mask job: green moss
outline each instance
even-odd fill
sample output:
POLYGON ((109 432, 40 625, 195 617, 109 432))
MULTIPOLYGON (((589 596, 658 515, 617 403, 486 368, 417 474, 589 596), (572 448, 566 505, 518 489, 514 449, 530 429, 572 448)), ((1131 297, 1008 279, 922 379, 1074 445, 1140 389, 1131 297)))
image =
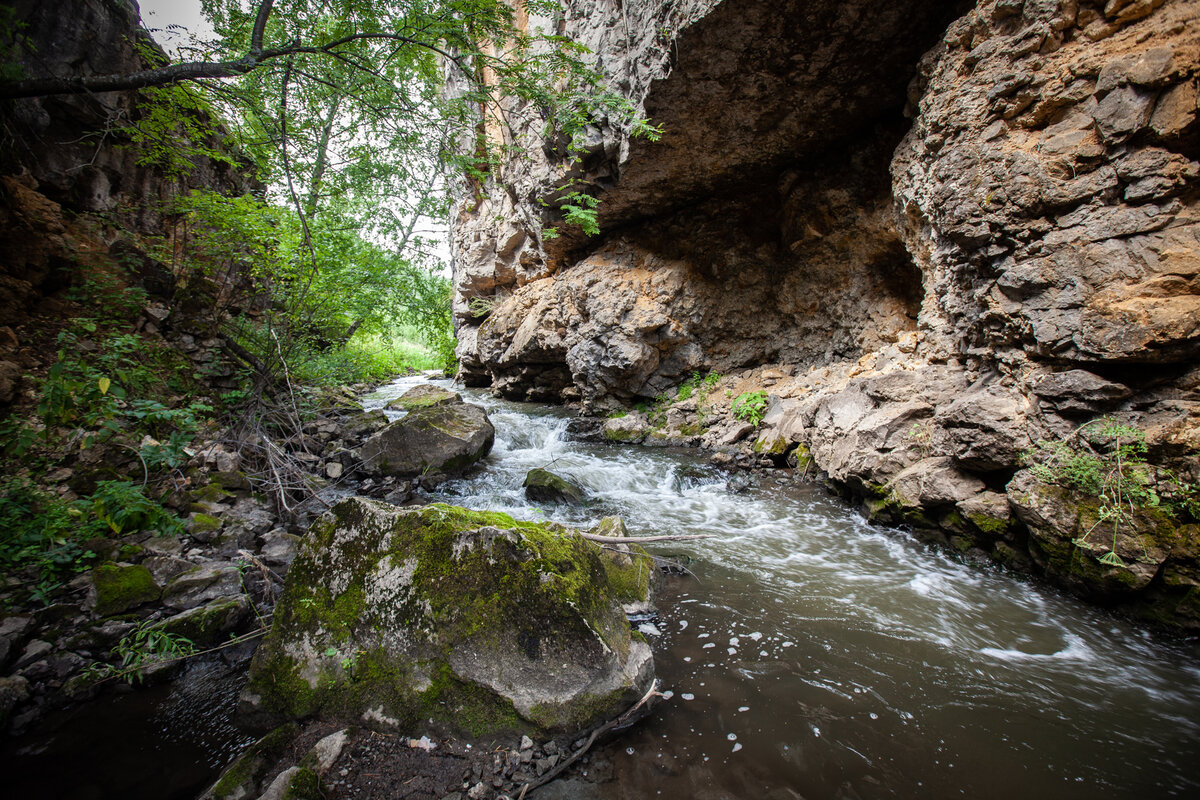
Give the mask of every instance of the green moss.
POLYGON ((324 800, 327 796, 320 778, 314 770, 306 766, 300 768, 292 778, 282 796, 282 800, 324 800))
POLYGON ((617 443, 637 441, 643 438, 643 432, 635 429, 623 430, 615 430, 606 428, 603 432, 604 438, 608 441, 617 443))
POLYGON ((586 697, 569 709, 539 705, 531 709, 530 716, 536 724, 544 728, 564 727, 569 730, 578 731, 593 723, 598 719, 612 713, 614 709, 620 708, 625 694, 625 688, 619 688, 607 693, 586 697))
POLYGON ((213 482, 202 488, 192 491, 191 496, 193 503, 219 503, 234 496, 230 492, 226 491, 218 482, 213 482))
POLYGON ((93 582, 96 589, 96 600, 95 613, 103 617, 115 615, 142 604, 155 601, 160 597, 161 590, 148 569, 140 565, 126 566, 106 564, 96 567, 93 571, 93 582))
POLYGON ((797 444, 788 455, 788 462, 793 464, 795 468, 807 471, 813 463, 813 458, 810 450, 805 444, 797 444))
POLYGON ((116 560, 125 561, 133 561, 141 558, 145 551, 141 545, 135 544, 122 544, 116 554, 116 560))
POLYGON ((752 448, 755 453, 763 455, 776 456, 784 456, 788 450, 790 442, 783 437, 767 433, 756 440, 752 448))
POLYGON ((650 599, 652 581, 656 568, 652 559, 641 546, 630 544, 628 554, 608 551, 604 553, 603 561, 608 583, 614 597, 624 603, 645 602, 650 599))
POLYGON ((258 795, 258 786, 267 770, 281 758, 285 750, 299 733, 299 728, 294 722, 277 727, 253 744, 227 768, 212 788, 212 794, 215 800, 223 800, 236 794, 251 797, 258 795))
POLYGON ((983 533, 993 537, 1001 537, 1007 533, 1011 525, 1011 521, 980 513, 970 513, 966 517, 974 527, 983 533))
POLYGON ((582 502, 585 494, 581 488, 561 477, 544 469, 537 468, 529 471, 526 476, 523 484, 527 498, 536 502, 565 502, 577 504, 582 502))
POLYGON ((454 392, 430 385, 425 385, 412 388, 402 396, 391 401, 387 404, 387 408, 395 410, 412 411, 460 402, 462 398, 454 392))
POLYGON ((221 519, 205 513, 198 512, 191 515, 187 523, 188 532, 194 535, 218 531, 222 528, 224 523, 221 519))
POLYGON ((249 606, 245 599, 241 596, 216 600, 206 605, 185 612, 157 623, 153 627, 171 634, 185 637, 198 647, 209 647, 219 643, 224 633, 233 630, 243 616, 249 616, 249 606))
POLYGON ((276 608, 273 629, 256 656, 248 689, 263 698, 263 710, 297 719, 315 714, 356 717, 371 709, 396 720, 402 728, 432 717, 455 729, 472 732, 526 727, 507 700, 447 673, 449 653, 463 647, 479 653, 511 651, 514 640, 530 654, 553 642, 591 639, 598 632, 609 649, 625 658, 631 643, 628 626, 614 599, 621 596, 646 598, 651 570, 647 564, 610 565, 596 545, 557 524, 518 521, 503 513, 474 511, 437 504, 416 509, 366 513, 366 500, 344 501, 310 529, 304 549, 293 564, 283 596, 276 608), (392 630, 405 630, 415 649, 402 665, 381 644, 392 630), (338 575, 353 576, 331 590, 325 560, 336 551, 338 575), (285 640, 310 642, 303 665, 281 644, 285 640), (392 587, 384 608, 378 602, 377 579, 392 587), (338 531, 352 528, 357 532, 348 538, 338 531))

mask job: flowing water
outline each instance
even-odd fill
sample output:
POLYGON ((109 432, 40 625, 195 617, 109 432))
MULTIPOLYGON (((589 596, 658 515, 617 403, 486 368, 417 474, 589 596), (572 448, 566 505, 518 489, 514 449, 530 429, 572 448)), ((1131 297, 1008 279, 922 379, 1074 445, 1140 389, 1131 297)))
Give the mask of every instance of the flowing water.
MULTIPOLYGON (((593 756, 585 768, 602 783, 571 782, 557 793, 574 798, 744 798, 1001 797, 1060 798, 1200 796, 1200 643, 1164 641, 1071 598, 1007 573, 962 564, 896 531, 872 527, 824 490, 769 476, 745 491, 731 491, 729 477, 705 466, 697 453, 569 442, 567 412, 473 394, 469 399, 486 407, 498 434, 484 469, 439 487, 438 499, 474 508, 503 510, 519 517, 588 526, 604 515, 621 514, 633 533, 706 533, 712 539, 651 547, 654 552, 688 555, 694 576, 669 580, 659 599, 660 616, 641 626, 655 648, 657 671, 671 696, 645 721, 593 756), (593 499, 583 508, 534 508, 520 489, 526 470, 543 466, 582 485, 593 499)), ((399 394, 417 381, 405 378, 368 400, 368 408, 399 394)))

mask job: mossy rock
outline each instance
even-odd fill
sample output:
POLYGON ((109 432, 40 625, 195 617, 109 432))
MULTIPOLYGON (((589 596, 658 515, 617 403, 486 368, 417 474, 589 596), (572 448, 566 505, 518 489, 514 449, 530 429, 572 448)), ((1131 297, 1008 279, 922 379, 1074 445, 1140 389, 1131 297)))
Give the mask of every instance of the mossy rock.
POLYGON ((786 459, 786 463, 790 466, 805 472, 813 465, 813 457, 809 448, 803 444, 797 444, 792 450, 788 452, 786 459))
POLYGON ((95 594, 95 612, 98 616, 105 617, 119 614, 146 603, 157 601, 161 594, 161 590, 148 569, 140 565, 103 564, 93 570, 92 577, 95 594))
POLYGON ((433 718, 434 730, 476 736, 515 731, 538 733, 579 730, 634 703, 653 677, 650 648, 632 639, 618 596, 634 590, 611 578, 601 547, 554 523, 520 522, 505 514, 473 511, 437 504, 406 510, 358 497, 340 502, 311 527, 292 566, 269 633, 254 658, 241 708, 248 723, 319 716, 415 733, 433 718))
POLYGON ((526 498, 533 502, 552 503, 581 504, 585 495, 583 489, 575 484, 547 470, 538 468, 528 471, 523 484, 526 498))
POLYGON ((205 605, 191 609, 156 623, 153 628, 186 638, 198 648, 207 648, 227 640, 229 634, 236 631, 251 618, 253 612, 248 598, 244 595, 219 597, 205 605))
POLYGON ((186 524, 187 532, 197 538, 210 539, 223 527, 224 523, 220 518, 200 512, 190 514, 186 524))
POLYGON ((359 452, 365 467, 377 473, 387 475, 410 476, 438 472, 450 475, 463 471, 483 458, 490 452, 494 442, 494 428, 483 409, 465 402, 416 409, 403 418, 388 425, 365 442, 359 452))
POLYGON ((281 758, 299 733, 299 726, 294 723, 287 723, 274 729, 253 744, 226 769, 216 783, 200 796, 200 800, 247 800, 259 797, 262 791, 264 779, 281 758))
POLYGON ((460 394, 429 384, 421 384, 410 389, 401 396, 389 402, 386 407, 391 410, 412 411, 423 408, 427 408, 464 402, 460 394))
POLYGON ((791 441, 772 430, 762 432, 752 446, 753 453, 775 457, 781 459, 785 457, 791 445, 791 441))
MULTIPOLYGON (((661 577, 658 566, 644 548, 634 543, 605 544, 604 567, 615 598, 620 602, 627 615, 648 613, 653 609, 652 600, 661 577)), ((588 532, 593 534, 621 538, 629 537, 629 533, 621 517, 605 517, 588 532)))

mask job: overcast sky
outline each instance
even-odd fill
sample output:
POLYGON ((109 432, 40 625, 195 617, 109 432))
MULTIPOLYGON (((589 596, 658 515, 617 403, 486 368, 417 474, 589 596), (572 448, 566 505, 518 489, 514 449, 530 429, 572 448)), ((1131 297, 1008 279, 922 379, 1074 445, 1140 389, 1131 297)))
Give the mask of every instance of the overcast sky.
POLYGON ((191 34, 203 37, 211 33, 211 29, 201 16, 200 0, 137 0, 141 13, 144 26, 151 31, 156 41, 165 48, 173 52, 180 40, 177 34, 168 28, 173 25, 182 26, 191 34))

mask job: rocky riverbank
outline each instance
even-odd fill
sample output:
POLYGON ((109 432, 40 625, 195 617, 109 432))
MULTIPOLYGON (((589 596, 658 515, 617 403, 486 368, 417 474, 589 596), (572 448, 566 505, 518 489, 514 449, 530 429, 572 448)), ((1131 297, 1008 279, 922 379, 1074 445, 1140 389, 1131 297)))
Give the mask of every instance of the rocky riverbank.
MULTIPOLYGON (((744 461, 794 462, 856 500, 873 520, 910 527, 954 550, 1039 574, 1096 602, 1130 611, 1171 629, 1200 627, 1200 373, 1197 369, 1200 177, 1200 23, 1189 0, 1126 2, 981 0, 968 8, 953 4, 763 4, 691 2, 659 27, 669 42, 629 41, 593 3, 573 3, 566 30, 593 43, 632 101, 665 127, 661 141, 644 141, 602 125, 579 163, 540 156, 511 160, 454 223, 456 308, 463 379, 512 398, 578 402, 592 414, 634 412, 607 425, 610 439, 734 448, 744 461), (599 236, 548 238, 544 230, 561 225, 556 210, 567 180, 599 199, 599 236), (694 373, 726 375, 707 407, 679 394, 694 373), (760 406, 735 417, 730 406, 742 396, 760 406)), ((519 137, 540 141, 540 123, 516 103, 507 112, 519 137)), ((621 13, 642 20, 664 10, 657 3, 637 2, 621 13)))

